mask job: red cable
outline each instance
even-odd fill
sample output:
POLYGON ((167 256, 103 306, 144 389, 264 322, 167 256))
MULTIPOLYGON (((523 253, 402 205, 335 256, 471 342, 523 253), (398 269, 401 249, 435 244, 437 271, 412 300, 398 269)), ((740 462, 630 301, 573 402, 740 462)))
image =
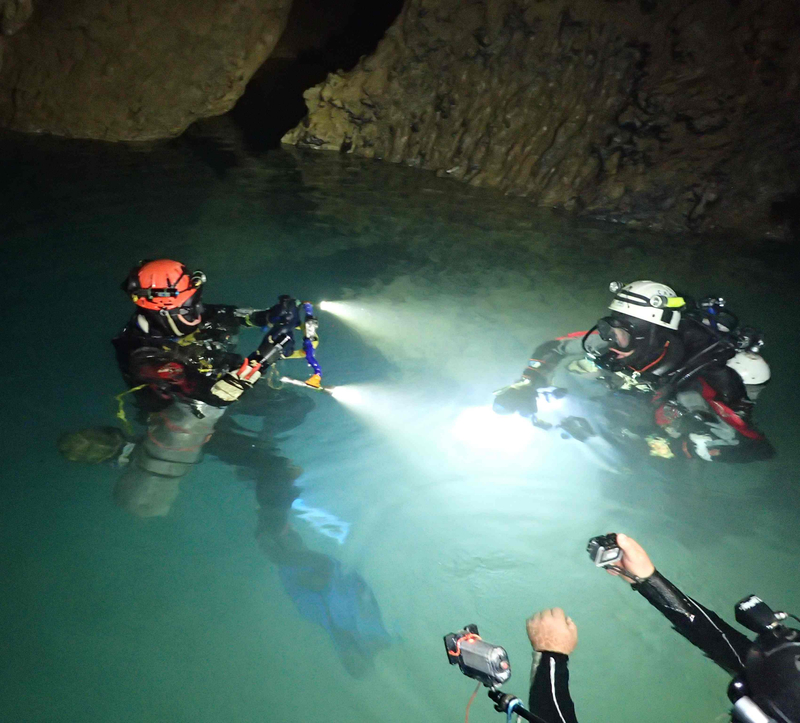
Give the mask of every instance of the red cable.
POLYGON ((466 708, 465 719, 465 723, 469 723, 469 714, 470 708, 472 704, 481 685, 481 683, 479 682, 470 698, 466 708))

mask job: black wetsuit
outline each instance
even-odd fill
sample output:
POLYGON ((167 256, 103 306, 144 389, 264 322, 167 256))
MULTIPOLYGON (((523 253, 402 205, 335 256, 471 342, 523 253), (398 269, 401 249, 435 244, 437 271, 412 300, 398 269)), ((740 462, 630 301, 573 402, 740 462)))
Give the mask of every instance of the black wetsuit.
POLYGON ((113 341, 119 367, 127 384, 131 387, 146 385, 137 395, 138 403, 148 411, 153 411, 168 404, 174 394, 180 395, 218 406, 224 405, 209 392, 220 375, 241 365, 243 359, 236 351, 239 329, 243 326, 268 328, 269 310, 251 310, 225 305, 201 305, 193 317, 173 317, 172 322, 156 312, 142 310, 134 314, 130 321, 113 341))
MULTIPOLYGON (((729 625, 714 613, 687 596, 656 571, 653 575, 642 583, 632 586, 671 622, 675 630, 732 676, 744 672, 744 664, 751 641, 743 634, 729 625)), ((545 652, 541 655, 532 675, 529 699, 529 710, 548 723, 578 723, 569 691, 568 655, 545 652)))

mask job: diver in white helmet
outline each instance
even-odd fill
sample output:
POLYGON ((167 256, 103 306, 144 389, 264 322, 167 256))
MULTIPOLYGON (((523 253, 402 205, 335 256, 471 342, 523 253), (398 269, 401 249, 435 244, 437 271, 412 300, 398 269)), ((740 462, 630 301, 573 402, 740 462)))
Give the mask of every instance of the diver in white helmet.
POLYGON ((650 456, 671 459, 676 457, 697 458, 707 461, 746 462, 767 459, 775 455, 772 446, 752 424, 753 403, 770 378, 769 366, 760 354, 762 336, 753 328, 740 326, 737 318, 727 307, 723 299, 710 297, 698 302, 679 296, 669 285, 643 279, 626 285, 615 281, 609 287, 614 296, 609 306, 610 314, 602 318, 587 332, 576 332, 538 346, 520 380, 496 393, 494 408, 498 413, 518 413, 532 418, 534 424, 547 428, 555 427, 584 442, 600 435, 631 452, 642 450, 650 456))

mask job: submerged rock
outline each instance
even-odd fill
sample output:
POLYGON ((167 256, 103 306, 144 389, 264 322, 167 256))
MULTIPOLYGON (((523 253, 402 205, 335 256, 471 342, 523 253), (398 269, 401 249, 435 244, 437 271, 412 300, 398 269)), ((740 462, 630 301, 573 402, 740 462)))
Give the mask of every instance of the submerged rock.
POLYGON ((71 0, 35 3, 31 16, 31 0, 0 0, 3 33, 11 36, 6 39, 0 76, 0 126, 23 131, 108 140, 146 140, 176 136, 195 120, 228 112, 242 93, 248 80, 269 55, 282 33, 292 0, 188 0, 178 3, 159 0, 124 0, 115 3, 104 0, 71 0))
POLYGON ((800 158, 800 51, 800 6, 793 0, 476 0, 409 0, 373 55, 363 59, 350 73, 336 73, 305 93, 309 116, 282 141, 309 148, 341 151, 420 167, 476 185, 497 187, 511 194, 527 196, 539 205, 557 207, 613 221, 659 229, 708 231, 738 228, 760 235, 781 236, 787 227, 798 222, 791 200, 797 196, 798 180, 793 172, 800 158))

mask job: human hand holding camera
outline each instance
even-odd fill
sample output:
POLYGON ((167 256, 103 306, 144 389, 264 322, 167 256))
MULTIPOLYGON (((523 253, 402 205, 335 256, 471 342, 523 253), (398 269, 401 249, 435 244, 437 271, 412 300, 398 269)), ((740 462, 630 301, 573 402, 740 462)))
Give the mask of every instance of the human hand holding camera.
MULTIPOLYGON (((622 550, 623 554, 622 558, 617 563, 619 567, 642 580, 647 579, 655 572, 655 568, 648 555, 639 543, 632 538, 627 536, 622 533, 618 533, 616 537, 618 546, 622 550)), ((608 572, 619 577, 620 573, 610 568, 608 572)), ((626 581, 633 583, 630 579, 626 581)))
POLYGON ((646 552, 635 540, 621 533, 610 533, 590 538, 587 548, 590 558, 594 561, 596 566, 604 568, 612 575, 623 576, 631 583, 640 583, 648 578, 655 572, 655 568, 646 552))
POLYGON ((578 639, 577 627, 561 608, 554 608, 537 612, 526 621, 526 626, 529 639, 534 650, 538 652, 549 652, 570 655, 577 645, 578 639))

